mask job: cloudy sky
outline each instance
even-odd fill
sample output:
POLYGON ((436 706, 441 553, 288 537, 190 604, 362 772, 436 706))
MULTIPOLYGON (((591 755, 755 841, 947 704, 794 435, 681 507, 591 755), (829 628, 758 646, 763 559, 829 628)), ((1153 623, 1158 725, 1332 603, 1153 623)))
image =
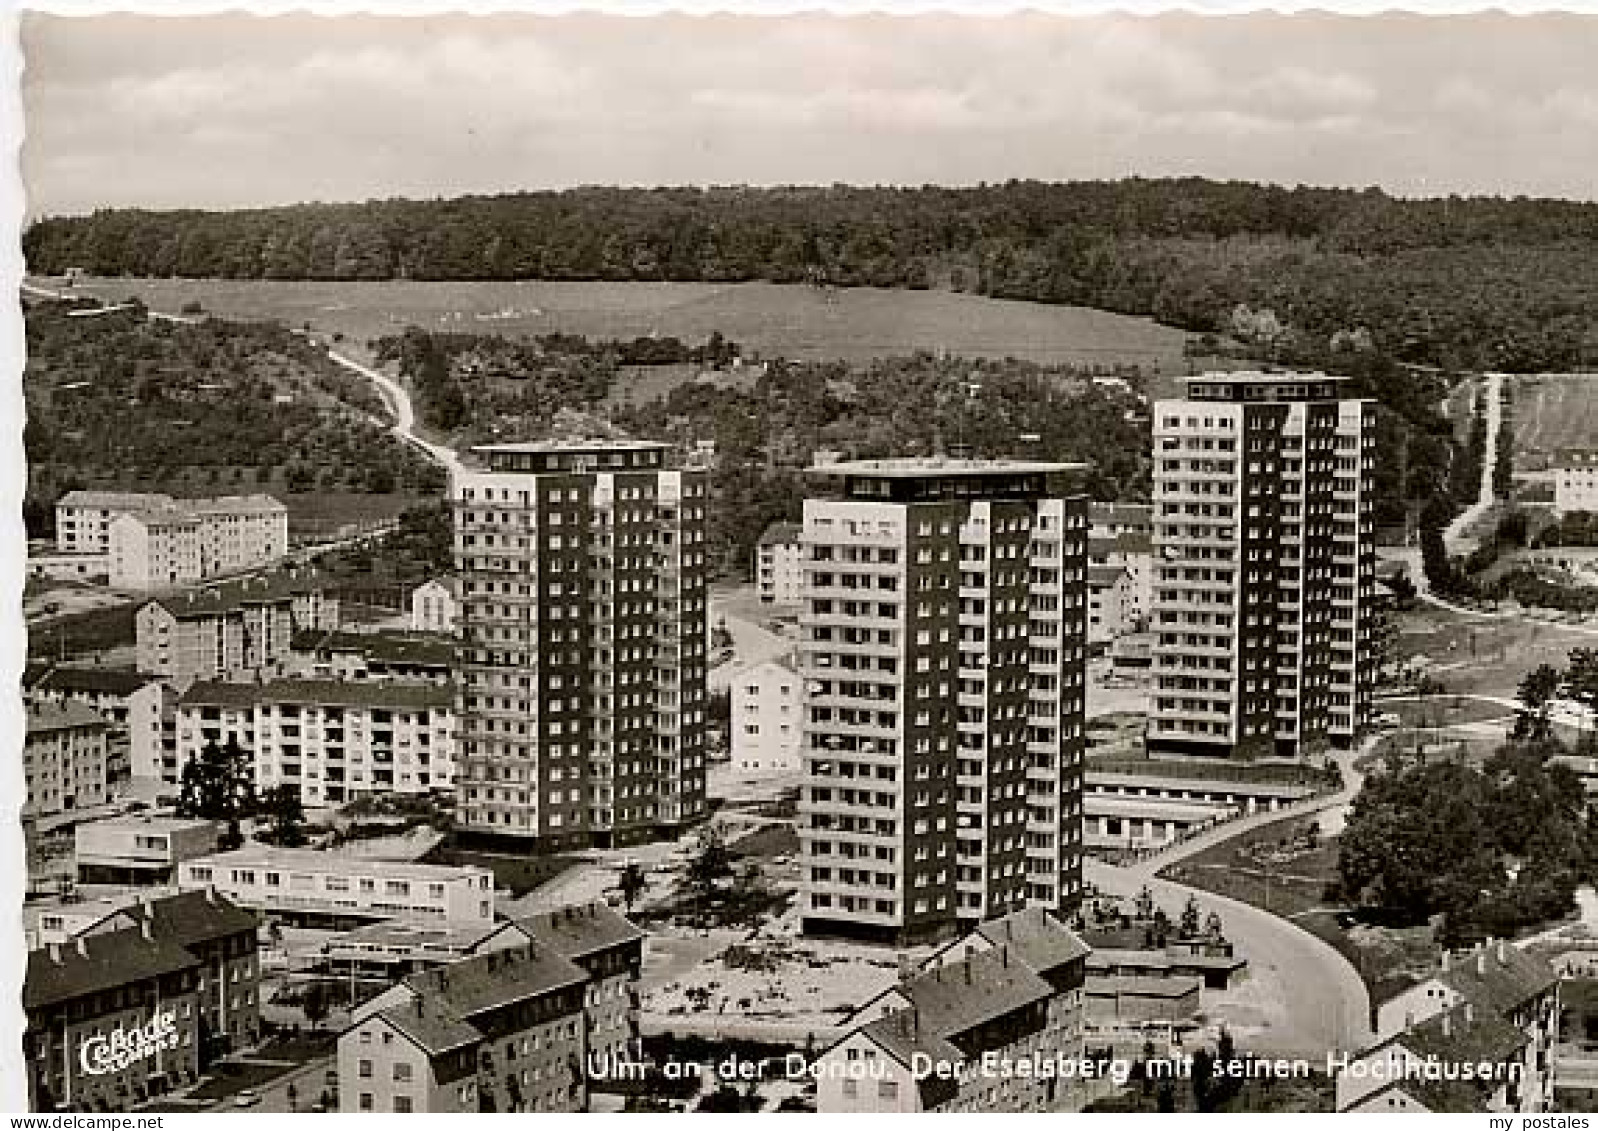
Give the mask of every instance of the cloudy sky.
POLYGON ((1379 185, 1404 194, 1493 193, 1598 197, 1598 17, 947 17, 344 17, 23 17, 25 172, 32 215, 118 205, 231 207, 300 201, 443 195, 590 184, 942 183, 1185 174, 1306 184, 1379 185))

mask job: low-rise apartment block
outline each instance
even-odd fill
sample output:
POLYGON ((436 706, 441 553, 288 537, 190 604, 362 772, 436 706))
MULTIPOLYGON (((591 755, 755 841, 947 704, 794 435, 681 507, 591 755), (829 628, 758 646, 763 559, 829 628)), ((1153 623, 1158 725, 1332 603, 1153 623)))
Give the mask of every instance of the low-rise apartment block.
POLYGON ((1087 948, 1057 924, 1033 923, 1031 917, 1046 915, 1038 908, 986 925, 958 957, 940 953, 925 971, 904 980, 857 1011, 847 1023, 848 1034, 819 1058, 817 1108, 820 1114, 918 1112, 1040 1112, 1080 1108, 1082 1097, 1059 1064, 1082 1058, 1082 983, 1087 948), (1027 941, 1018 942, 1004 936, 1005 922, 1027 941), (1043 963, 1053 982, 1029 963, 1027 955, 1043 963))
POLYGON ((36 819, 103 805, 109 798, 108 753, 108 723, 97 712, 79 703, 34 703, 27 708, 26 733, 23 757, 26 791, 23 815, 36 819))
POLYGON ((340 805, 361 796, 392 793, 421 794, 452 789, 455 771, 454 691, 451 687, 429 684, 284 679, 262 684, 206 682, 193 684, 179 699, 177 725, 178 765, 198 756, 209 743, 236 742, 251 758, 259 791, 286 784, 297 788, 303 803, 310 806, 340 805))
POLYGON ((110 554, 112 522, 123 514, 175 502, 170 496, 128 492, 80 490, 66 493, 55 503, 57 549, 66 554, 110 554))
POLYGON ((1559 454, 1554 463, 1555 481, 1555 513, 1559 515, 1575 512, 1598 513, 1598 450, 1567 450, 1559 454))
POLYGON ((166 595, 141 607, 136 616, 136 669, 182 686, 197 680, 241 680, 282 674, 289 667, 295 633, 311 629, 336 630, 339 620, 338 601, 316 576, 289 572, 228 582, 202 589, 166 595))
POLYGON ((450 965, 412 975, 358 1009, 338 1044, 339 1101, 343 1112, 571 1112, 585 1110, 587 1033, 583 1003, 590 978, 583 968, 546 945, 536 942, 488 952, 450 965))
POLYGON ((801 680, 791 660, 785 657, 754 665, 734 674, 731 683, 731 768, 740 775, 757 776, 793 774, 799 771, 803 712, 801 680))
POLYGON ((176 587, 276 562, 288 554, 287 509, 280 501, 264 495, 177 500, 151 495, 149 504, 119 513, 108 523, 109 583, 118 589, 147 590, 176 587))
POLYGON ((291 921, 349 927, 376 920, 396 919, 426 924, 493 924, 495 900, 492 872, 478 867, 398 863, 305 849, 281 849, 252 842, 237 850, 181 862, 177 881, 183 890, 204 890, 213 886, 239 905, 291 921))
POLYGON ((160 777, 163 686, 155 677, 123 669, 53 665, 29 665, 24 675, 24 687, 29 700, 57 704, 76 703, 96 711, 108 724, 108 777, 113 783, 129 776, 137 778, 160 777))
POLYGON ((1377 1044, 1352 1059, 1336 1080, 1338 1112, 1544 1112, 1552 1109, 1554 1087, 1552 1055, 1558 1036, 1558 973, 1548 961, 1506 942, 1491 940, 1464 953, 1445 953, 1435 974, 1379 1005, 1376 1011, 1377 1044), (1425 1070, 1428 1063, 1440 1068, 1441 1080, 1425 1070), (1471 1066, 1472 1076, 1463 1076, 1464 1066, 1471 1066))

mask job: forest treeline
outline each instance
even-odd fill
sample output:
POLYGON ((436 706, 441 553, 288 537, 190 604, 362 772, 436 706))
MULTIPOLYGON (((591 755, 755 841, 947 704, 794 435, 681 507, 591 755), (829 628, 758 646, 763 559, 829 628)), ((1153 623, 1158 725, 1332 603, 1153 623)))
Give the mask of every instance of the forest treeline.
POLYGON ((1011 299, 1083 305, 1146 316, 1199 333, 1230 333, 1238 306, 1267 310, 1310 351, 1356 335, 1395 360, 1452 369, 1557 370, 1598 365, 1598 204, 1516 198, 1395 199, 1377 190, 1294 188, 1192 179, 1016 183, 967 188, 588 189, 423 201, 393 200, 224 212, 115 210, 35 222, 23 236, 29 269, 52 274, 75 266, 93 274, 277 279, 638 280, 815 282, 825 285, 952 289, 1011 299))

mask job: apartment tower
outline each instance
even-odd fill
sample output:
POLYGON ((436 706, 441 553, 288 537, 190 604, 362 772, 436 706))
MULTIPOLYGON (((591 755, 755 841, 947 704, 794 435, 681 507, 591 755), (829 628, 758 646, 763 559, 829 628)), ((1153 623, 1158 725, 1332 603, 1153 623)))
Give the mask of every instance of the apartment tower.
POLYGON ((457 652, 460 686, 457 786, 460 825, 466 833, 519 839, 548 850, 629 844, 670 835, 707 814, 704 791, 706 699, 705 479, 703 472, 667 469, 667 445, 643 442, 587 441, 492 445, 474 450, 487 469, 461 471, 454 478, 456 557, 460 584, 457 652))
POLYGON ((948 938, 976 923, 1032 904, 1067 912, 1080 900, 1086 503, 1069 485, 1076 464, 938 458, 830 463, 811 469, 832 491, 805 501, 802 633, 803 779, 799 827, 804 871, 802 917, 807 933, 845 935, 905 944, 948 938))
POLYGON ((1151 753, 1300 757, 1351 744, 1371 702, 1369 606, 1375 581, 1371 486, 1375 439, 1375 403, 1342 395, 1340 379, 1318 373, 1215 373, 1190 379, 1186 399, 1159 401, 1154 412, 1155 568, 1152 628, 1157 634, 1147 741, 1151 753))

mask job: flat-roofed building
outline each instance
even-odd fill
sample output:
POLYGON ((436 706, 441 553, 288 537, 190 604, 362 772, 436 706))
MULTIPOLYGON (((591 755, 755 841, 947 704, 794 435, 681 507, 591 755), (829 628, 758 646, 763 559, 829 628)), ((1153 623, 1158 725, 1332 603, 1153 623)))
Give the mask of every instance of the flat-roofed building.
POLYGON ((1572 449, 1561 452, 1554 462, 1555 497, 1554 512, 1559 515, 1575 512, 1598 513, 1598 450, 1572 449))
POLYGON ((1190 377, 1185 399, 1158 401, 1154 410, 1155 566, 1152 630, 1157 633, 1153 688, 1146 737, 1148 749, 1158 753, 1303 757, 1351 745, 1369 712, 1372 684, 1370 607, 1375 596, 1373 504, 1376 428, 1375 402, 1342 394, 1342 379, 1318 373, 1235 373, 1190 377))
POLYGON ((938 458, 830 463, 811 470, 835 488, 804 501, 805 580, 799 664, 803 687, 803 779, 798 827, 804 872, 800 909, 806 933, 843 933, 899 942, 940 941, 1029 904, 1070 911, 1081 899, 1081 789, 1086 631, 1085 569, 1086 501, 1071 485, 1079 464, 938 458))
POLYGON ((264 684, 205 682, 191 685, 176 707, 178 765, 198 757, 209 743, 235 743, 249 756, 259 791, 283 785, 296 787, 303 803, 310 806, 340 805, 359 797, 380 794, 424 794, 453 789, 456 768, 455 689, 441 685, 362 681, 280 679, 264 684))
POLYGON ((462 696, 458 823, 463 834, 561 849, 674 837, 709 814, 704 792, 707 710, 706 473, 667 468, 667 444, 629 441, 551 442, 487 446, 474 452, 487 469, 456 474, 453 481, 460 620, 457 655, 462 696))
POLYGON ((178 885, 186 891, 214 887, 239 905, 292 921, 339 924, 350 927, 377 920, 396 919, 424 924, 491 924, 494 920, 495 895, 492 873, 485 868, 392 862, 306 849, 282 849, 252 842, 239 849, 180 863, 178 885))
POLYGON ((157 885, 175 883, 177 865, 184 860, 215 853, 219 834, 215 823, 208 820, 133 815, 77 824, 74 830, 74 861, 79 884, 157 885))
POLYGON ((280 561, 288 552, 287 509, 279 500, 263 495, 177 500, 156 497, 147 505, 122 511, 110 521, 107 547, 110 556, 109 579, 114 589, 149 590, 181 586, 280 561))

